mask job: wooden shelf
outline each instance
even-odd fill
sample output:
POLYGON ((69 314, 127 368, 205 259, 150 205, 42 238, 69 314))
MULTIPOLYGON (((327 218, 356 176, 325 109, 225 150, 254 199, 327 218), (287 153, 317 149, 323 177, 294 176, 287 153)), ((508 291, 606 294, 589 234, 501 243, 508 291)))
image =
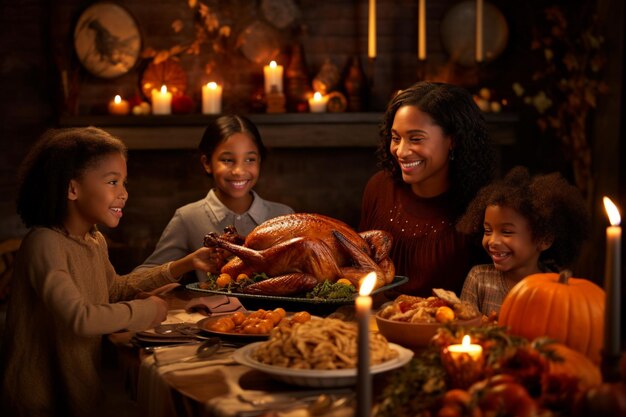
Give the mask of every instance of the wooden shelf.
MULTIPOLYGON (((266 146, 273 148, 307 148, 376 147, 378 143, 378 129, 384 113, 286 113, 284 114, 255 114, 247 115, 258 127, 266 146)), ((196 149, 208 122, 219 116, 209 115, 133 116, 104 116, 66 116, 59 119, 59 127, 70 127, 93 126, 100 127, 123 140, 130 149, 196 149)), ((516 115, 500 113, 501 114, 486 114, 489 129, 495 143, 499 145, 509 145, 515 143, 515 125, 518 119, 516 115)))

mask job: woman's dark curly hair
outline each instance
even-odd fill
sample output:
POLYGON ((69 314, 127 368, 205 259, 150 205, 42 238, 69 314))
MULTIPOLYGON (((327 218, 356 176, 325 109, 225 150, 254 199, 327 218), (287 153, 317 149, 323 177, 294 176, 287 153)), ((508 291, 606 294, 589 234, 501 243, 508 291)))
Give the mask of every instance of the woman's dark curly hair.
POLYGON ((584 239, 588 237, 590 230, 590 215, 580 191, 569 183, 558 173, 531 177, 526 167, 515 167, 502 179, 482 188, 458 223, 456 229, 467 234, 480 235, 484 232, 484 217, 486 208, 492 205, 511 208, 527 219, 533 240, 537 242, 552 241, 552 245, 540 254, 540 260, 547 264, 556 264, 557 269, 562 269, 571 265, 579 253, 584 239))
POLYGON ((29 152, 20 166, 19 175, 19 185, 17 201, 17 211, 25 225, 29 227, 37 226, 56 227, 61 227, 67 213, 67 199, 70 180, 80 178, 86 169, 94 166, 105 156, 115 153, 121 153, 127 158, 127 149, 123 142, 103 130, 93 127, 84 128, 53 129, 46 132, 29 152))
POLYGON ((210 160, 213 153, 218 145, 236 133, 246 133, 253 141, 258 149, 261 162, 265 159, 267 152, 266 148, 263 143, 260 133, 254 123, 244 116, 238 115, 223 115, 209 123, 204 132, 198 148, 201 154, 210 160))
POLYGON ((450 161, 450 176, 451 192, 455 197, 457 213, 460 216, 481 187, 489 183, 493 178, 495 164, 494 151, 489 140, 484 118, 468 91, 460 87, 449 84, 429 82, 419 82, 398 93, 389 103, 380 129, 380 140, 377 152, 380 166, 391 174, 395 181, 402 181, 401 173, 397 161, 390 152, 391 131, 396 113, 401 106, 415 106, 421 111, 429 114, 435 124, 441 127, 444 133, 453 139, 454 159, 450 161))

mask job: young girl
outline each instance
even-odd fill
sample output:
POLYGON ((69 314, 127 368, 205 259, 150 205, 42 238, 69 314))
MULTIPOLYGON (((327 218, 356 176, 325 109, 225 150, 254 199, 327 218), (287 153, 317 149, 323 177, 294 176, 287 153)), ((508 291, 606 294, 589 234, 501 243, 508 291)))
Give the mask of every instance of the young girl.
POLYGON ((472 303, 485 315, 498 314, 504 297, 514 285, 528 275, 542 272, 555 271, 571 266, 579 252, 583 239, 587 237, 589 226, 589 216, 583 199, 578 189, 568 184, 558 173, 538 176, 531 178, 526 168, 516 167, 503 179, 483 188, 472 202, 457 226, 459 230, 471 234, 483 233, 482 242, 483 247, 492 260, 492 264, 475 266, 468 274, 461 293, 461 299, 472 303))
MULTIPOLYGON (((186 255, 203 246, 204 236, 210 232, 221 234, 227 226, 234 226, 238 234, 243 237, 250 233, 255 227, 267 220, 278 216, 293 213, 291 208, 283 204, 268 201, 261 198, 253 189, 259 178, 261 163, 265 157, 266 151, 259 133, 255 125, 245 117, 236 115, 224 115, 211 122, 207 127, 199 145, 201 164, 208 175, 213 178, 215 188, 211 189, 205 198, 177 209, 173 217, 162 233, 155 250, 138 269, 154 266, 186 255)), ((216 256, 211 273, 217 273, 222 266, 225 256, 216 256)), ((198 281, 205 281, 207 274, 197 271, 198 281)), ((222 250, 213 247, 212 251, 221 254, 222 250)))
POLYGON ((176 277, 194 269, 208 269, 209 251, 205 249, 165 265, 119 277, 109 261, 105 239, 96 227, 97 223, 116 228, 121 218, 128 196, 126 189, 126 149, 123 143, 100 129, 89 127, 48 132, 31 150, 21 168, 17 210, 25 224, 30 230, 23 240, 15 262, 13 281, 1 351, 0 408, 5 416, 93 416, 101 396, 98 372, 101 336, 121 330, 141 331, 157 325, 166 317, 167 303, 154 295, 143 299, 132 299, 137 295, 176 281, 176 277))
POLYGON ((475 255, 482 256, 479 247, 471 249, 463 235, 455 230, 455 224, 479 189, 491 180, 494 163, 492 150, 482 114, 467 91, 454 85, 428 82, 419 82, 396 95, 388 105, 381 130, 381 140, 378 153, 384 171, 378 172, 368 182, 363 197, 360 230, 382 229, 393 235, 392 259, 398 275, 408 276, 410 281, 399 290, 412 295, 430 296, 433 288, 442 288, 459 293, 464 279, 471 266, 481 262, 473 259, 475 255))

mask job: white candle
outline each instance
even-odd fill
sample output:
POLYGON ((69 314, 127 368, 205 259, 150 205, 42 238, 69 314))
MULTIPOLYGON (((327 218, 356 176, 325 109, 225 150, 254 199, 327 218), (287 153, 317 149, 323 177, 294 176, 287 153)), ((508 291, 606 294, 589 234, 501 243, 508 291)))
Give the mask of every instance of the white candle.
POLYGON ((376 283, 376 275, 373 271, 366 275, 361 284, 359 291, 359 295, 355 301, 355 307, 358 326, 358 354, 357 395, 357 410, 356 415, 365 417, 371 415, 372 377, 370 370, 369 322, 372 303, 372 298, 369 296, 376 283))
POLYGON ((276 61, 271 61, 269 65, 264 66, 264 70, 265 90, 266 94, 272 90, 272 86, 276 86, 276 92, 281 93, 283 92, 283 65, 277 65, 276 61))
POLYGON ((128 115, 130 108, 130 106, 128 101, 122 99, 120 95, 116 95, 113 100, 109 102, 108 109, 110 114, 117 115, 128 115))
POLYGON ((369 0, 368 26, 368 58, 376 58, 376 0, 369 0))
POLYGON ((214 82, 210 82, 202 86, 202 114, 220 114, 222 110, 222 87, 214 82))
POLYGON ((310 112, 320 113, 326 111, 326 108, 328 99, 319 92, 315 92, 314 96, 308 99, 309 103, 310 112))
POLYGON ((607 196, 602 199, 611 224, 606 230, 605 285, 606 300, 605 307, 605 334, 604 355, 610 361, 619 359, 621 353, 620 349, 621 335, 620 322, 621 308, 620 304, 621 294, 621 287, 620 283, 621 277, 621 217, 619 211, 615 205, 607 196))
POLYGON ((484 58, 483 45, 483 0, 476 0, 476 40, 475 38, 476 43, 475 58, 477 62, 482 62, 484 58))
POLYGON ((158 115, 166 115, 171 114, 172 93, 167 91, 167 86, 163 85, 160 91, 152 89, 152 110, 153 114, 158 115))
POLYGON ((471 344, 471 341, 469 335, 465 335, 462 340, 462 344, 456 344, 448 346, 447 348, 451 356, 454 361, 458 361, 461 355, 466 354, 475 362, 481 359, 482 353, 482 346, 477 344, 471 344))
POLYGON ((426 0, 419 0, 419 8, 418 12, 419 16, 418 23, 418 60, 426 60, 426 6, 425 4, 426 0))

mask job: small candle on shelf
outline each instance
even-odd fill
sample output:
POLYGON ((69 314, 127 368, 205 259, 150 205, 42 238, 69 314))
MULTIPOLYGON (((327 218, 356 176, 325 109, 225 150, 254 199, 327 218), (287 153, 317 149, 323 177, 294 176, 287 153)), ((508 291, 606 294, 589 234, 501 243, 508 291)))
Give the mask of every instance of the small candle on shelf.
POLYGON ((328 98, 324 96, 319 92, 315 92, 313 97, 309 98, 309 104, 310 112, 320 113, 326 111, 327 103, 328 98))
POLYGON ((358 359, 357 364, 358 368, 357 379, 357 410, 356 415, 365 417, 371 415, 372 402, 371 398, 372 394, 372 376, 370 370, 370 362, 369 329, 370 315, 372 304, 372 299, 370 295, 376 283, 376 273, 370 272, 363 280, 360 286, 359 295, 355 300, 355 307, 358 326, 358 359))
POLYGON ((202 86, 202 114, 220 114, 222 110, 222 87, 214 82, 210 82, 202 86))
POLYGON ((419 14, 418 19, 418 59, 422 61, 426 59, 426 6, 425 4, 426 0, 419 0, 418 13, 419 14))
POLYGON ((372 59, 376 58, 377 53, 376 49, 376 0, 369 0, 368 25, 368 58, 372 59))
POLYGON ((113 100, 109 102, 108 109, 109 113, 113 115, 127 115, 130 110, 130 106, 128 101, 122 99, 120 95, 116 95, 113 100))
POLYGON ((153 89, 152 92, 152 110, 153 114, 158 115, 166 115, 171 114, 172 93, 167 91, 167 86, 163 85, 160 91, 153 89))
POLYGON ((271 61, 269 65, 264 66, 265 93, 267 94, 272 90, 272 86, 276 86, 276 93, 283 93, 283 66, 276 63, 276 61, 271 61))
POLYGON ((484 58, 483 45, 483 0, 476 0, 476 37, 475 39, 476 43, 475 58, 476 62, 482 62, 484 58))
POLYGON ((621 352, 620 350, 621 336, 620 325, 621 308, 620 304, 621 294, 621 287, 620 283, 621 277, 621 217, 618 208, 608 197, 604 197, 603 201, 611 226, 607 227, 606 234, 605 283, 605 291, 606 295, 605 312, 604 350, 605 364, 611 367, 610 363, 618 364, 621 352))

